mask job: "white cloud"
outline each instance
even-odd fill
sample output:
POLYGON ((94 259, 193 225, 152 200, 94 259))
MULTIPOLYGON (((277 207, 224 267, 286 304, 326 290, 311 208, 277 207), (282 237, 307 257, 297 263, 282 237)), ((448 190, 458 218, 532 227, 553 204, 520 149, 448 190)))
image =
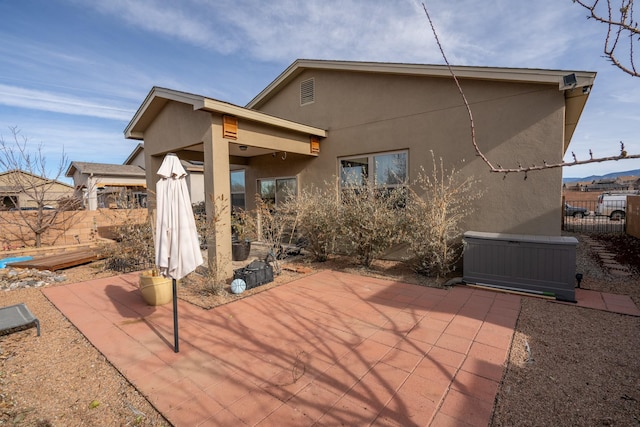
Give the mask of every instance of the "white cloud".
POLYGON ((106 100, 89 100, 64 94, 48 92, 1 84, 0 85, 0 104, 13 107, 46 111, 58 113, 77 115, 117 120, 129 120, 135 111, 112 105, 106 100))
MULTIPOLYGON (((419 0, 180 0, 114 0, 99 2, 91 0, 66 0, 78 7, 65 9, 99 26, 94 34, 86 34, 86 40, 70 38, 53 23, 50 31, 64 33, 55 40, 41 36, 37 29, 48 31, 47 23, 14 35, 0 31, 0 58, 5 70, 0 77, 0 108, 3 124, 7 119, 2 105, 63 113, 55 118, 69 127, 69 134, 52 122, 30 122, 24 117, 10 118, 25 129, 59 130, 59 135, 43 134, 43 141, 61 141, 85 160, 91 161, 90 143, 97 148, 100 156, 114 156, 105 147, 122 140, 121 128, 128 122, 150 88, 155 85, 212 96, 238 103, 249 100, 292 61, 298 58, 430 63, 443 63, 419 0), (98 125, 103 117, 114 130, 99 136, 78 124, 92 119, 98 125), (118 36, 111 40, 105 34, 118 36)), ((536 2, 497 0, 482 2, 475 0, 431 0, 426 2, 451 63, 465 65, 598 70, 599 74, 570 149, 586 153, 590 147, 600 151, 608 150, 610 141, 631 140, 640 118, 636 113, 640 96, 635 79, 630 88, 622 86, 620 74, 602 58, 603 27, 585 19, 586 11, 567 0, 540 0, 536 2)), ((135 143, 125 143, 122 158, 135 143)), ((30 110, 16 110, 22 115, 36 115, 30 110)))
POLYGON ((57 166, 63 152, 65 153, 69 161, 83 161, 119 164, 123 162, 137 145, 138 141, 125 139, 121 129, 125 124, 107 127, 96 123, 91 118, 85 121, 70 117, 67 121, 44 116, 26 117, 8 117, 10 125, 5 126, 6 122, 0 123, 0 136, 6 141, 11 141, 13 137, 7 126, 18 126, 20 134, 26 138, 28 150, 33 153, 40 145, 42 151, 50 162, 51 167, 57 166))
POLYGON ((160 0, 92 2, 75 1, 125 22, 131 26, 224 54, 239 53, 248 53, 256 59, 271 61, 288 61, 298 57, 383 60, 389 61, 425 58, 425 44, 432 44, 424 16, 409 2, 391 5, 387 2, 376 1, 364 2, 355 0, 329 1, 304 1, 284 0, 267 2, 222 0, 213 2, 204 0, 185 1, 176 6, 160 0))
MULTIPOLYGON (((87 0, 73 0, 134 27, 225 55, 234 54, 247 55, 263 61, 290 62, 296 58, 338 59, 441 63, 442 59, 436 45, 422 6, 417 0, 406 0, 402 2, 349 0, 272 0, 268 2, 253 0, 184 0, 178 3, 156 0, 94 2, 87 0)), ((583 11, 571 3, 552 0, 515 3, 511 0, 493 0, 490 5, 474 0, 433 0, 427 6, 450 61, 457 64, 524 67, 554 67, 578 46, 582 46, 600 28, 586 25, 583 11), (580 29, 572 30, 579 23, 580 29)), ((588 43, 600 43, 597 38, 588 43)))
MULTIPOLYGON (((436 45, 422 6, 417 0, 406 0, 402 2, 349 0, 274 0, 267 2, 255 0, 185 0, 179 3, 156 0, 95 2, 87 0, 74 0, 133 27, 225 55, 234 54, 248 55, 261 61, 290 62, 296 58, 338 59, 441 63, 442 59, 436 45)), ((524 67, 554 67, 584 43, 599 44, 599 39, 592 37, 601 28, 587 25, 583 11, 571 3, 548 0, 515 3, 511 0, 493 0, 490 5, 474 0, 433 0, 427 6, 450 61, 457 64, 524 67)))
MULTIPOLYGON (((214 3, 206 7, 195 8, 187 2, 173 4, 160 0, 141 0, 133 2, 128 0, 110 0, 105 2, 77 1, 102 13, 107 14, 124 21, 133 27, 142 29, 169 37, 179 39, 195 46, 211 48, 224 53, 232 51, 230 40, 224 37, 225 29, 219 26, 213 25, 207 18, 208 12, 219 8, 214 3)), ((225 10, 221 8, 218 12, 225 10)))
POLYGON ((63 176, 71 161, 82 161, 121 164, 137 145, 138 141, 126 140, 119 128, 124 126, 107 127, 96 123, 95 119, 84 119, 71 116, 61 119, 52 118, 43 113, 35 116, 22 116, 18 114, 2 115, 2 123, 0 123, 0 138, 9 143, 13 141, 13 136, 8 126, 17 126, 20 132, 19 141, 23 142, 22 137, 26 138, 26 147, 28 152, 35 156, 39 149, 46 161, 47 176, 55 177, 62 168, 61 180, 68 182, 63 176), (63 152, 66 157, 66 162, 61 165, 63 152))
POLYGON ((256 57, 262 60, 285 61, 300 57, 308 58, 404 61, 425 58, 425 45, 430 43, 424 17, 416 13, 409 3, 398 3, 391 5, 386 2, 373 1, 367 2, 350 0, 338 2, 328 1, 286 1, 265 3, 261 6, 229 8, 229 23, 235 28, 233 36, 244 41, 244 46, 256 57))

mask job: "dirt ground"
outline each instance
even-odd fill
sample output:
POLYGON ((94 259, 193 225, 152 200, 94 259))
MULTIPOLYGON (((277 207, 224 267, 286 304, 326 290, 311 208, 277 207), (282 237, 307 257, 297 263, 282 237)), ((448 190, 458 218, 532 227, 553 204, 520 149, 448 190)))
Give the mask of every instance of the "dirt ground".
MULTIPOLYGON (((548 426, 552 425, 619 426, 640 425, 640 359, 637 353, 640 346, 640 318, 597 311, 535 298, 524 298, 509 357, 508 366, 497 396, 491 426, 548 426)), ((39 289, 22 289, 0 293, 0 307, 24 301, 42 321, 42 336, 37 338, 34 327, 0 337, 0 426, 164 426, 169 425, 149 403, 48 301, 39 289)), ((621 241, 603 237, 605 244, 615 246, 617 253, 626 254, 619 261, 632 266, 633 277, 620 279, 608 274, 585 244, 578 245, 578 270, 586 275, 581 287, 629 295, 640 305, 640 251, 638 239, 621 241)), ((252 291, 261 292, 320 268, 327 268, 391 278, 423 286, 441 286, 445 281, 420 277, 394 263, 376 263, 371 271, 353 267, 346 259, 336 259, 324 264, 311 264, 298 259, 288 263, 275 282, 252 291)), ((180 288, 180 298, 202 307, 208 308, 240 298, 226 292, 215 296, 202 278, 195 275, 180 288)), ((68 283, 88 280, 113 274, 102 270, 100 262, 64 271, 68 283)), ((250 297, 251 292, 245 292, 241 297, 250 297)))

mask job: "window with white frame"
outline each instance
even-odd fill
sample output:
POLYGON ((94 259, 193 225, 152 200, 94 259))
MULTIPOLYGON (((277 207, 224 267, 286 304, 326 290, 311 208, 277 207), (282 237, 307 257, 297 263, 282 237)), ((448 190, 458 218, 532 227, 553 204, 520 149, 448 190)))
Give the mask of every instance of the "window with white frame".
POLYGON ((257 183, 258 191, 263 200, 276 206, 280 203, 284 202, 287 198, 297 196, 297 178, 293 177, 287 177, 285 178, 271 178, 259 179, 257 183))
POLYGON ((406 150, 394 152, 362 155, 350 157, 340 158, 339 163, 340 184, 341 188, 356 188, 366 184, 378 187, 393 187, 402 186, 406 184, 408 177, 408 153, 406 150))
POLYGON ((231 198, 231 202, 232 210, 239 209, 245 210, 245 170, 235 170, 230 172, 231 190, 230 188, 231 198))

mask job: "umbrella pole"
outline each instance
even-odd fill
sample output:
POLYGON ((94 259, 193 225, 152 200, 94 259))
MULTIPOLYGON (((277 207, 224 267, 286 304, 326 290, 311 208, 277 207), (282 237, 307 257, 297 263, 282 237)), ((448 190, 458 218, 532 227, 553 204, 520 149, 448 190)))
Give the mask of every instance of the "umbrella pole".
POLYGON ((177 300, 177 286, 176 279, 172 279, 173 297, 173 309, 174 331, 174 352, 177 353, 179 352, 178 323, 177 300))

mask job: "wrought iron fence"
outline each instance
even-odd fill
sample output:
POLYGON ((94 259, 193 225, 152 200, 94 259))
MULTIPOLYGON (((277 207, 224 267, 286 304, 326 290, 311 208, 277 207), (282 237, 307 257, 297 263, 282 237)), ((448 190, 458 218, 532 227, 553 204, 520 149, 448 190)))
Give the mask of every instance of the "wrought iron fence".
POLYGON ((626 204, 626 200, 611 200, 606 205, 600 204, 600 207, 597 201, 572 201, 567 199, 564 209, 563 216, 563 230, 572 232, 587 233, 624 233, 626 230, 626 215, 625 217, 626 204))

